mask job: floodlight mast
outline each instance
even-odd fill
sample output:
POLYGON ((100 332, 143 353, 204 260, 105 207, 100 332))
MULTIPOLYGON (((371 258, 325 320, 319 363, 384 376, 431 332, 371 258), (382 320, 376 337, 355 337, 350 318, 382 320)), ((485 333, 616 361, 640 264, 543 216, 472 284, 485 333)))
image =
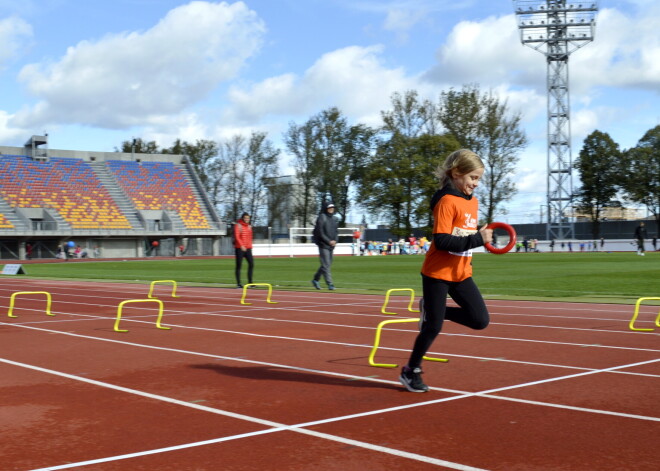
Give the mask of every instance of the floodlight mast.
POLYGON ((560 0, 513 0, 522 44, 530 47, 546 56, 547 62, 547 216, 546 234, 547 239, 571 239, 575 237, 572 209, 573 205, 572 169, 568 67, 568 60, 571 53, 593 41, 595 33, 595 17, 598 10, 597 2, 577 3, 560 0))

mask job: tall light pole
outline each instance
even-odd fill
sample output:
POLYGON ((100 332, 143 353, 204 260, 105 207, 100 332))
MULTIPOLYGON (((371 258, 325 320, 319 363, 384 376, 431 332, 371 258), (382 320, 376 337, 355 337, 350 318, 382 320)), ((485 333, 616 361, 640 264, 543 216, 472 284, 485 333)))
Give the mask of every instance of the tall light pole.
POLYGON ((546 233, 548 239, 573 239, 575 235, 571 211, 573 194, 568 67, 568 60, 571 53, 593 41, 595 33, 595 17, 598 10, 597 0, 584 3, 571 2, 564 0, 513 0, 522 44, 546 55, 547 63, 547 194, 548 218, 546 233))

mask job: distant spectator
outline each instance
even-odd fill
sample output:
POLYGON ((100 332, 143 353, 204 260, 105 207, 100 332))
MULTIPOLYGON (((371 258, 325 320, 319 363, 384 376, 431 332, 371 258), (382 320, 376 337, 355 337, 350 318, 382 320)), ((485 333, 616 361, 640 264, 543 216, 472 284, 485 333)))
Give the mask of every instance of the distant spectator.
POLYGON ((241 270, 243 258, 245 258, 248 264, 248 283, 253 283, 253 276, 254 262, 252 253, 253 243, 253 232, 250 223, 251 216, 245 211, 234 225, 235 270, 235 275, 238 288, 242 288, 241 277, 241 270))
POLYGON ((319 281, 323 276, 329 290, 335 290, 331 271, 331 267, 333 260, 333 254, 338 238, 338 220, 334 217, 335 207, 333 203, 324 201, 322 205, 321 211, 316 221, 314 231, 315 242, 319 250, 320 266, 314 275, 311 283, 317 289, 321 289, 319 281))
POLYGON ((634 236, 637 242, 638 247, 637 252, 638 255, 644 256, 645 254, 644 239, 647 238, 647 234, 644 221, 641 221, 635 231, 634 236))

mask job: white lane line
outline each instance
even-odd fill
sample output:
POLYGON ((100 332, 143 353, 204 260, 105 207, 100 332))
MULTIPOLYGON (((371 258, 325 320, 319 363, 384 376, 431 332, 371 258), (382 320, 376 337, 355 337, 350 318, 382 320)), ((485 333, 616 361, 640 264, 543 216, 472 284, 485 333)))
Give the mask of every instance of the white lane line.
MULTIPOLYGON (((177 328, 215 332, 234 335, 242 335, 251 337, 314 343, 371 349, 374 345, 362 344, 357 344, 324 340, 308 339, 260 334, 203 327, 190 326, 168 323, 163 323, 163 325, 177 328)), ((478 360, 546 367, 578 370, 593 371, 593 368, 515 360, 503 358, 484 357, 446 352, 439 352, 431 351, 429 354, 478 360)), ((609 347, 600 345, 567 343, 491 337, 473 336, 466 334, 443 334, 502 340, 510 340, 540 343, 548 343, 584 347, 610 348, 637 351, 643 351, 660 352, 660 350, 623 347, 609 347)), ((20 324, 12 324, 0 322, 0 325, 8 325, 29 328, 34 324, 42 324, 66 322, 79 322, 79 319, 66 321, 43 321, 20 324)), ((379 347, 383 351, 409 352, 409 349, 389 347, 379 347)), ((315 325, 349 327, 376 330, 372 327, 360 327, 320 323, 311 323, 315 325)), ((92 319, 81 319, 87 321, 107 318, 92 315, 72 314, 74 316, 88 317, 92 319)), ((619 374, 635 375, 657 377, 657 375, 646 374, 631 372, 613 372, 619 374)), ((128 318, 124 321, 147 324, 153 324, 153 322, 128 318)), ((69 335, 69 333, 55 330, 43 329, 33 327, 33 329, 69 335)), ((267 320, 269 319, 251 317, 252 320, 267 320)), ((107 340, 89 336, 82 336, 91 339, 107 340)), ((402 332, 413 332, 399 329, 391 329, 402 332)), ((236 317, 232 315, 217 315, 228 317, 236 317)))
MULTIPOLYGON (((365 377, 329 371, 298 367, 276 363, 210 354, 166 347, 155 346, 89 336, 85 335, 26 326, 19 326, 28 329, 69 336, 96 341, 102 341, 135 347, 183 354, 238 362, 278 368, 316 374, 388 384, 399 384, 398 381, 393 381, 376 378, 369 376, 365 377)), ((571 378, 598 373, 610 373, 621 369, 658 362, 660 358, 621 366, 604 369, 590 369, 584 372, 558 377, 557 379, 541 380, 529 383, 524 383, 524 386, 535 385, 558 380, 571 378)), ((431 389, 458 395, 462 397, 469 397, 477 395, 487 395, 497 392, 522 387, 520 384, 481 392, 472 392, 443 388, 432 387, 431 389)), ((654 417, 638 416, 632 416, 628 414, 594 409, 584 409, 590 412, 632 418, 639 418, 647 420, 660 420, 654 417)), ((556 407, 563 408, 564 406, 550 403, 546 403, 550 407, 556 407)), ((516 401, 514 397, 505 400, 516 401)), ((496 399, 500 396, 491 396, 496 399)))
MULTIPOLYGON (((660 359, 617 366, 596 371, 576 374, 525 383, 428 401, 313 421, 289 426, 270 421, 187 402, 94 380, 5 359, 0 359, 4 363, 95 385, 190 408, 196 409, 273 427, 270 429, 169 447, 109 457, 52 467, 42 468, 40 470, 56 470, 125 459, 221 442, 225 441, 287 430, 356 446, 371 450, 443 466, 453 469, 465 471, 479 471, 479 469, 460 464, 359 441, 311 430, 304 428, 331 423, 442 403, 472 397, 501 398, 497 396, 489 396, 494 393, 594 374, 614 370, 633 367, 660 361, 660 359)), ((621 417, 648 420, 660 422, 660 418, 647 417, 628 414, 611 414, 621 417)), ((589 409, 570 407, 559 407, 589 413, 589 409)), ((525 403, 538 405, 532 401, 525 401, 525 403)), ((514 400, 512 397, 505 400, 514 400)))
POLYGON ((456 470, 467 471, 488 471, 482 469, 412 453, 328 434, 309 430, 301 430, 306 425, 286 425, 271 421, 200 405, 150 393, 57 371, 0 358, 0 362, 97 386, 185 407, 272 427, 268 429, 225 437, 174 446, 120 455, 50 467, 39 469, 53 471, 137 457, 194 447, 207 445, 231 440, 282 431, 290 431, 347 444, 371 450, 428 463, 440 465, 456 470))

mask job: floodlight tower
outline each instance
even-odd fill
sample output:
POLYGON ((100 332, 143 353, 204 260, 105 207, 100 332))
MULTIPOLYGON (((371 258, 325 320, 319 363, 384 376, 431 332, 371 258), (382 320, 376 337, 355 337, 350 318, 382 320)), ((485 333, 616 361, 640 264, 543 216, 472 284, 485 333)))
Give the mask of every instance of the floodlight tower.
POLYGON ((546 55, 547 63, 547 208, 547 239, 569 239, 575 236, 571 211, 573 190, 572 185, 572 169, 568 67, 568 60, 571 53, 593 41, 595 33, 595 18, 598 6, 596 1, 580 3, 563 0, 513 0, 522 44, 546 55))

